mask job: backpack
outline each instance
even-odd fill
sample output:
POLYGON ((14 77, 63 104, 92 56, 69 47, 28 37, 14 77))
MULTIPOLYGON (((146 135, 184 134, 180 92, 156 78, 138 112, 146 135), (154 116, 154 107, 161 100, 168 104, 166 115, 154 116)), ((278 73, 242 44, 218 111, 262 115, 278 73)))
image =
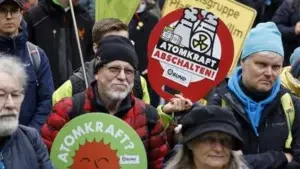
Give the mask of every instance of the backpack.
MULTIPOLYGON (((293 139, 292 136, 292 127, 294 122, 295 116, 295 111, 292 99, 290 94, 289 93, 285 93, 281 98, 281 104, 285 114, 288 128, 288 136, 285 143, 285 148, 287 149, 291 149, 291 144, 293 139)), ((223 98, 221 101, 221 107, 226 107, 227 105, 226 101, 223 98)))
POLYGON ((39 85, 38 80, 37 73, 40 67, 41 61, 40 53, 39 52, 37 46, 28 41, 26 43, 30 59, 36 73, 36 82, 37 86, 39 85))
MULTIPOLYGON (((79 93, 84 91, 86 88, 84 80, 75 75, 71 75, 69 79, 71 81, 72 87, 72 94, 73 96, 79 93)), ((134 79, 134 85, 132 89, 134 96, 140 99, 144 98, 143 97, 143 90, 140 77, 140 73, 137 71, 136 71, 134 79)))

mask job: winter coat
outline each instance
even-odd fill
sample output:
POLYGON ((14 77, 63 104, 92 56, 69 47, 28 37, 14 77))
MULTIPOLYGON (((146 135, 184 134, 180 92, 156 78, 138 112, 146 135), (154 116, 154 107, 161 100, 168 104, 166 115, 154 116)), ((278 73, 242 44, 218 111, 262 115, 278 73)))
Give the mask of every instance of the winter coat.
POLYGON ((295 119, 292 128, 292 134, 293 140, 290 151, 285 149, 285 144, 288 134, 288 128, 285 114, 282 107, 281 98, 285 93, 289 92, 286 88, 281 88, 274 100, 263 109, 257 130, 259 135, 257 137, 256 135, 242 103, 229 88, 225 85, 219 88, 218 88, 216 93, 208 103, 210 105, 222 105, 222 100, 226 101, 226 107, 232 111, 241 128, 240 135, 244 141, 244 145, 242 150, 246 160, 250 164, 253 169, 287 169, 295 167, 300 167, 300 113, 300 99, 292 95, 292 99, 295 110, 295 119), (287 159, 284 152, 290 152, 293 156, 293 163, 287 163, 287 159))
POLYGON ((54 169, 54 168, 49 158, 48 151, 39 134, 35 129, 27 127, 20 125, 16 131, 5 141, 0 150, 0 159, 4 164, 5 169, 54 169))
POLYGON ((271 0, 271 4, 270 5, 266 5, 265 2, 265 0, 235 0, 243 4, 255 9, 257 11, 257 15, 253 25, 254 28, 258 23, 271 21, 273 16, 274 15, 276 11, 279 7, 285 0, 271 0))
POLYGON ((294 78, 290 72, 291 68, 292 67, 284 67, 280 76, 281 80, 281 84, 285 87, 289 89, 292 93, 299 97, 300 95, 300 85, 299 81, 298 81, 294 78))
POLYGON ((3 37, 2 35, 0 38, 0 52, 8 53, 21 59, 21 60, 24 65, 28 75, 27 87, 25 92, 25 96, 22 105, 19 119, 21 124, 35 128, 39 131, 41 127, 45 122, 51 110, 52 104, 51 98, 54 90, 53 84, 53 80, 48 58, 45 53, 42 49, 38 47, 38 51, 41 59, 40 65, 38 70, 36 71, 31 61, 28 49, 26 44, 28 37, 26 29, 26 24, 23 20, 21 23, 21 29, 19 35, 13 38, 3 37))
POLYGON ((296 23, 300 21, 300 4, 298 8, 296 8, 296 5, 294 5, 292 0, 286 0, 278 9, 273 18, 272 21, 275 22, 282 35, 282 37, 284 48, 285 56, 284 60, 284 64, 285 66, 290 65, 289 60, 290 57, 294 50, 295 49, 300 46, 300 35, 296 35, 295 30, 296 23))
MULTIPOLYGON (((161 169, 162 165, 163 159, 167 153, 168 149, 166 135, 163 127, 159 120, 159 116, 157 112, 153 107, 130 95, 123 100, 118 112, 113 115, 121 119, 130 125, 137 133, 140 137, 144 144, 148 157, 148 168, 155 169, 161 169), (151 126, 151 130, 150 132, 149 126, 151 126), (149 119, 150 116, 153 119, 149 119)), ((48 148, 50 150, 53 142, 57 134, 62 127, 70 120, 75 117, 82 114, 82 112, 76 112, 76 108, 74 108, 74 103, 72 98, 65 98, 54 105, 53 110, 46 123, 42 128, 41 133, 42 137, 48 148)), ((96 81, 94 81, 89 88, 85 91, 84 96, 84 103, 83 108, 84 112, 109 112, 103 105, 98 97, 100 96, 95 96, 96 91, 96 81)))
MULTIPOLYGON (((70 9, 66 11, 60 6, 56 4, 51 0, 43 0, 35 7, 31 9, 24 14, 24 18, 28 24, 29 41, 41 47, 47 55, 49 59, 54 81, 55 89, 56 89, 67 80, 77 68, 81 67, 81 62, 74 29, 71 13, 70 9)), ((78 29, 78 33, 82 52, 85 61, 89 61, 93 58, 92 43, 92 32, 93 22, 87 11, 78 4, 74 9, 78 29)))

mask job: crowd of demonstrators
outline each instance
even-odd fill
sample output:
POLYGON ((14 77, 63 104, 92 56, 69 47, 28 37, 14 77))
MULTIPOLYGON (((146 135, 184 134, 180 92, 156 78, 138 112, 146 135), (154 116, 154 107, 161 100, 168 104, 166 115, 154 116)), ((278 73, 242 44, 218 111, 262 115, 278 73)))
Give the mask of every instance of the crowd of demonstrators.
MULTIPOLYGON (((55 89, 64 83, 72 75, 75 70, 81 66, 81 62, 77 43, 70 9, 69 0, 43 0, 36 6, 31 9, 24 14, 24 18, 28 25, 28 31, 29 41, 39 46, 44 50, 48 57, 53 75, 55 89)), ((86 61, 90 61, 93 55, 92 48, 92 32, 93 22, 88 12, 79 4, 78 6, 79 0, 73 0, 74 9, 78 30, 79 39, 83 56, 86 61)))
POLYGON ((242 151, 247 162, 255 169, 263 169, 272 168, 277 169, 293 167, 298 169, 300 166, 299 160, 300 132, 299 128, 300 118, 298 113, 300 110, 300 102, 299 98, 289 94, 291 98, 290 103, 294 105, 295 114, 295 118, 292 126, 290 126, 287 118, 284 111, 286 111, 282 105, 282 97, 289 92, 286 88, 281 87, 279 77, 283 63, 283 59, 284 53, 282 44, 281 35, 275 24, 271 22, 259 24, 251 30, 244 44, 241 57, 242 61, 241 66, 236 68, 234 72, 230 78, 226 87, 219 88, 209 104, 218 105, 224 107, 228 107, 232 112, 241 126, 241 136, 244 141, 244 146, 242 151), (290 133, 293 141, 290 145, 285 144, 290 133))
POLYGON ((291 66, 284 67, 282 71, 280 76, 281 80, 281 84, 288 89, 295 95, 299 97, 300 95, 300 47, 299 47, 297 48, 296 48, 290 58, 290 64, 291 66))
POLYGON ((162 161, 168 150, 167 139, 164 129, 159 119, 159 116, 155 108, 134 97, 131 92, 134 82, 135 71, 138 65, 138 59, 132 43, 128 38, 116 35, 112 35, 103 38, 98 45, 98 49, 96 53, 97 58, 94 72, 96 80, 92 82, 90 86, 85 92, 77 94, 73 98, 66 98, 58 102, 53 108, 53 110, 46 123, 41 130, 41 135, 50 150, 53 141, 57 133, 64 125, 69 120, 85 112, 106 112, 119 118, 125 121, 136 131, 143 141, 148 157, 148 168, 158 169, 162 168, 162 161), (151 122, 152 124, 152 128, 150 132, 146 132, 151 122), (75 108, 78 106, 82 107, 82 110, 75 108), (134 121, 140 121, 137 123, 134 121))
POLYGON ((35 129, 21 125, 19 125, 18 119, 21 114, 21 105, 23 100, 26 101, 25 91, 29 84, 26 79, 30 78, 26 72, 23 61, 19 58, 6 54, 1 53, 0 56, 0 117, 0 153, 1 157, 0 164, 1 169, 19 169, 17 168, 28 169, 38 168, 45 169, 54 169, 51 162, 46 148, 39 134, 35 129))
POLYGON ((22 5, 19 1, 15 0, 0 0, 0 52, 12 55, 20 59, 25 67, 27 73, 29 77, 27 81, 27 87, 25 91, 25 98, 22 105, 20 116, 20 123, 27 126, 33 127, 39 130, 44 123, 50 112, 52 107, 51 98, 53 91, 53 81, 48 59, 46 55, 42 49, 28 42, 27 29, 26 24, 22 18, 22 5))
POLYGON ((205 168, 226 169, 300 169, 300 118, 299 114, 300 78, 300 47, 298 48, 298 15, 299 2, 295 0, 236 0, 257 10, 257 16, 253 27, 245 41, 241 56, 241 65, 237 67, 231 76, 216 87, 206 97, 208 102, 201 100, 194 104, 188 99, 178 93, 164 105, 160 105, 160 98, 153 90, 147 80, 148 57, 147 52, 148 40, 152 30, 161 17, 159 3, 163 4, 164 0, 142 0, 128 26, 118 19, 109 18, 94 22, 95 14, 94 0, 72 0, 78 27, 78 33, 85 62, 85 69, 89 86, 86 88, 70 9, 69 0, 40 0, 37 6, 34 0, 0 0, 0 108, 0 147, 0 156, 4 156, 0 161, 0 168, 14 169, 19 168, 54 168, 49 159, 48 153, 57 134, 69 121, 85 112, 103 112, 119 118, 130 125, 137 132, 144 144, 148 159, 148 168, 155 169, 201 169, 205 168), (21 16, 25 10, 24 21, 21 16), (20 163, 12 163, 16 159, 20 163), (29 8, 29 2, 33 7, 29 8), (273 18, 273 22, 267 22, 273 18))
MULTIPOLYGON (((114 18, 109 18, 99 21, 95 22, 92 33, 93 37, 93 49, 95 54, 98 48, 98 44, 101 39, 107 36, 112 35, 116 35, 123 36, 128 38, 128 26, 118 19, 114 18)), ((84 76, 83 71, 82 67, 77 71, 70 77, 68 81, 67 81, 54 92, 53 97, 53 104, 66 97, 70 97, 78 93, 82 92, 86 89, 84 76)), ((144 77, 140 76, 138 70, 135 75, 133 90, 134 95, 138 98, 149 104, 150 100, 146 81, 144 77)), ((89 62, 85 62, 85 68, 87 75, 87 80, 89 85, 94 79, 94 70, 96 65, 95 62, 98 59, 94 59, 89 62)))

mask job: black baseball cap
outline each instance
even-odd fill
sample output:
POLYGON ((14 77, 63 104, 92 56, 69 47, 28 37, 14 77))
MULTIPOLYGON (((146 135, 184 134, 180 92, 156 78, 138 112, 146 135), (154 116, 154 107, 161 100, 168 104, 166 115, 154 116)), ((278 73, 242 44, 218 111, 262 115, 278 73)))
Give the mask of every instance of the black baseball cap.
POLYGON ((21 9, 23 6, 21 0, 0 0, 0 5, 5 2, 13 2, 16 3, 21 9))
POLYGON ((191 141, 197 137, 202 135, 208 132, 218 131, 223 132, 232 136, 235 141, 232 150, 240 150, 243 145, 243 141, 239 135, 239 130, 240 132, 239 126, 233 114, 228 109, 222 108, 218 106, 214 106, 198 106, 193 108, 182 120, 182 130, 183 138, 182 143, 186 143, 191 141))

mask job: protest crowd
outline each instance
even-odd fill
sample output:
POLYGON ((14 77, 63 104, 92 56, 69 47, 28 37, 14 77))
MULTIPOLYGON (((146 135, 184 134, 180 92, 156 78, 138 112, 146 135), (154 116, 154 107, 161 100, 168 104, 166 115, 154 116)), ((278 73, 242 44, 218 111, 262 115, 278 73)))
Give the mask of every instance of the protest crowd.
MULTIPOLYGON (((93 112, 103 113, 117 118, 129 125, 137 135, 147 158, 147 169, 300 169, 300 0, 235 0, 240 3, 256 10, 255 20, 243 43, 237 65, 231 74, 226 77, 200 100, 193 102, 182 93, 168 89, 172 96, 170 100, 163 99, 155 90, 150 82, 148 71, 148 41, 155 26, 163 17, 164 6, 168 1, 178 5, 185 0, 140 0, 129 23, 126 23, 119 18, 96 19, 97 1, 105 1, 112 4, 114 0, 0 0, 0 169, 60 169, 53 160, 51 153, 55 140, 70 121, 93 112)), ((80 161, 88 168, 122 168, 110 166, 108 156, 92 161, 87 155, 80 161)), ((221 5, 215 0, 200 0, 208 8, 217 8, 221 5)), ((180 59, 173 57, 178 60, 170 59, 174 64, 183 65, 180 59)), ((209 64, 216 68, 214 60, 209 59, 209 64)), ((193 58, 201 63, 201 58, 195 54, 193 58)), ((122 141, 129 140, 128 135, 117 133, 125 137, 122 141)), ((75 163, 70 168, 79 168, 75 163)), ((95 153, 103 149, 94 149, 95 153)), ((184 47, 179 51, 186 51, 184 47)), ((95 126, 100 130, 102 126, 95 126)))

